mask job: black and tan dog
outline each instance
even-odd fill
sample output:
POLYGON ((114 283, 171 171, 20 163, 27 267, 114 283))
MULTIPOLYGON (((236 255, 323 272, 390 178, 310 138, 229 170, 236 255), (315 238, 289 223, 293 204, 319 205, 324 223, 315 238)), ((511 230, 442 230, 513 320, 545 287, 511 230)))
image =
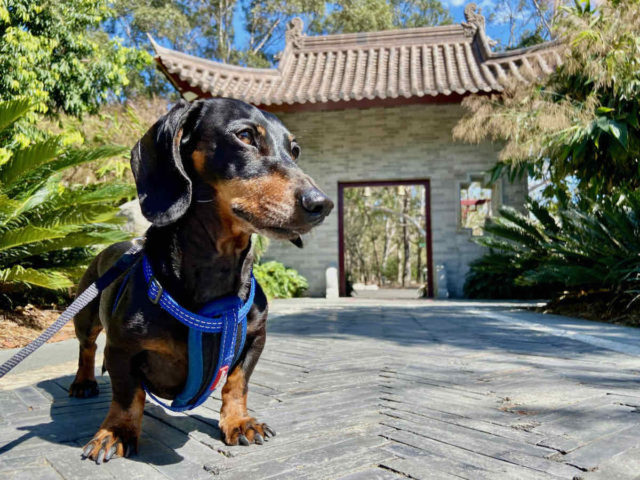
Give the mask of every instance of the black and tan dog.
MULTIPOLYGON (((242 102, 230 99, 208 99, 189 103, 181 101, 156 123, 133 148, 131 162, 143 214, 152 224, 146 234, 144 249, 156 277, 164 288, 185 308, 194 312, 216 298, 232 295, 247 299, 252 264, 251 233, 258 233, 290 241, 302 247, 300 236, 322 222, 334 205, 296 164, 301 149, 291 134, 275 116, 242 102)), ((182 391, 188 374, 187 327, 149 300, 142 269, 138 264, 122 289, 123 279, 116 281, 75 318, 75 330, 80 343, 79 367, 69 395, 80 397, 98 395, 94 369, 97 336, 104 328, 107 336, 104 366, 110 375, 113 397, 109 412, 95 436, 84 448, 83 454, 99 463, 116 455, 125 456, 137 449, 146 397, 141 383, 154 394, 171 400, 182 391)), ((266 335, 267 300, 258 285, 253 305, 248 316, 246 343, 223 388, 219 425, 225 442, 230 445, 256 443, 273 434, 273 430, 250 416, 247 410, 248 380, 264 347, 266 335)), ((107 270, 129 246, 128 242, 113 245, 98 255, 81 281, 80 292, 107 270)))

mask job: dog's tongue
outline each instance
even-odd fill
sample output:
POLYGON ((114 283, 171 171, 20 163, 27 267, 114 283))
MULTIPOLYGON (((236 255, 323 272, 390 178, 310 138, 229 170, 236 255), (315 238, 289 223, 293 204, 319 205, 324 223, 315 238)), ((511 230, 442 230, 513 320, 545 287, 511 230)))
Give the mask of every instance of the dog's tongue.
POLYGON ((303 248, 303 242, 300 236, 298 236, 295 238, 290 240, 291 242, 292 243, 299 248, 303 248))

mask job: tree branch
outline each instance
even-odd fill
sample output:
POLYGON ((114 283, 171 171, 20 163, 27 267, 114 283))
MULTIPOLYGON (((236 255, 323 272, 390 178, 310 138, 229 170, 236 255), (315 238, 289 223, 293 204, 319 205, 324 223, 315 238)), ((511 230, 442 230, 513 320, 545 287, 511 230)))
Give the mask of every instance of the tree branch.
POLYGON ((272 35, 275 30, 280 23, 282 19, 279 19, 274 22, 265 35, 258 45, 256 47, 252 49, 252 53, 257 53, 264 45, 269 39, 272 35))
POLYGON ((377 207, 366 205, 371 211, 376 212, 386 213, 401 217, 408 221, 412 224, 417 228, 421 235, 426 235, 426 231, 424 227, 414 218, 402 212, 397 211, 384 207, 377 207))
POLYGON ((552 38, 552 33, 551 28, 548 23, 546 19, 539 3, 538 0, 532 0, 533 3, 543 24, 545 27, 549 35, 549 38, 552 38))

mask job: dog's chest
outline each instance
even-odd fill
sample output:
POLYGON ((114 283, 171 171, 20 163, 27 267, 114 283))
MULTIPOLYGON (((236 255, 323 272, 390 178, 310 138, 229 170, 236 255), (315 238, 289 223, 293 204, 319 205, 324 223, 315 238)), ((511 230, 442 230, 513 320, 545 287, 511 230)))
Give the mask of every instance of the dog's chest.
POLYGON ((140 368, 145 378, 145 382, 152 391, 167 398, 172 398, 180 392, 186 380, 188 371, 188 361, 187 346, 186 342, 173 339, 164 338, 162 339, 152 339, 143 341, 144 355, 140 368))

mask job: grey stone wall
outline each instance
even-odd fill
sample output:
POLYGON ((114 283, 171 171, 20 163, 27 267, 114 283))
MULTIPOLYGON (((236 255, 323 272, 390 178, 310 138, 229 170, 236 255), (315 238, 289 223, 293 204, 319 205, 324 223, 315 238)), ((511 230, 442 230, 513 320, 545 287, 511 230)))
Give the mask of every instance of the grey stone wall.
MULTIPOLYGON (((299 270, 310 282, 310 296, 325 296, 325 269, 331 266, 338 266, 338 227, 337 194, 338 182, 372 180, 388 180, 431 179, 431 208, 433 259, 434 266, 441 264, 445 266, 447 277, 447 288, 452 296, 460 297, 469 262, 480 254, 481 248, 472 242, 470 231, 458 228, 460 184, 468 181, 470 175, 482 174, 495 163, 498 148, 492 144, 472 145, 453 142, 451 131, 463 112, 458 104, 441 105, 416 105, 388 108, 278 114, 280 118, 296 136, 302 149, 300 165, 336 203, 336 208, 323 224, 304 238, 305 248, 301 250, 288 243, 272 241, 267 256, 299 270)), ((504 182, 496 189, 500 202, 521 208, 526 192, 526 182, 515 184, 504 182)))

